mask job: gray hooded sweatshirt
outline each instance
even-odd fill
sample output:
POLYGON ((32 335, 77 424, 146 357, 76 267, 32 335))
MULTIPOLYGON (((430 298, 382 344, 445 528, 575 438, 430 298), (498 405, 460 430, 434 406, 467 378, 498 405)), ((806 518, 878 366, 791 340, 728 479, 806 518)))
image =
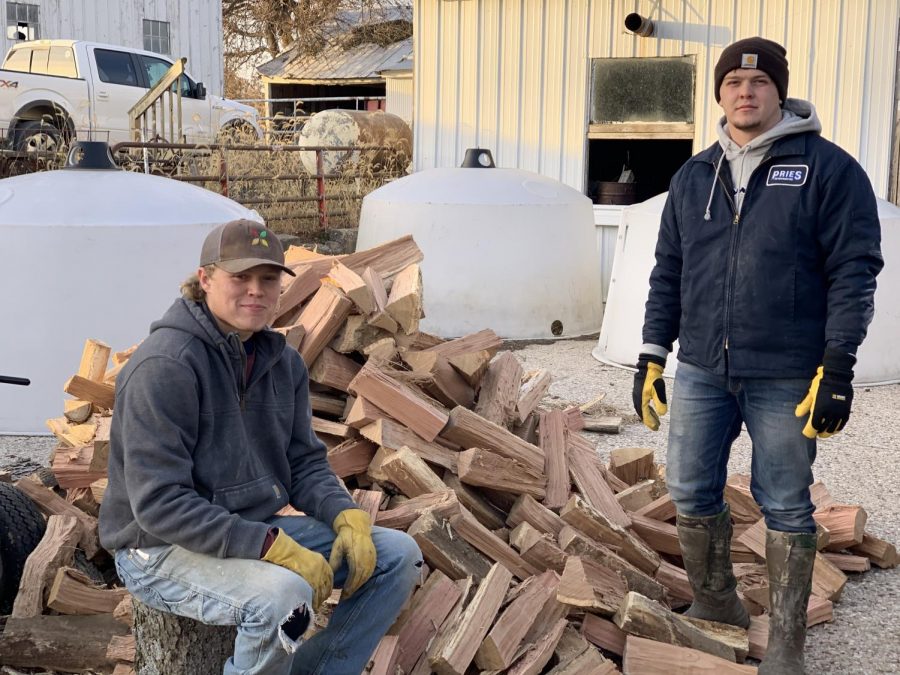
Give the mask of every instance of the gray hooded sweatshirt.
POLYGON ((203 304, 180 299, 160 319, 117 377, 115 410, 110 435, 109 483, 100 512, 100 541, 107 550, 174 544, 199 553, 220 557, 258 558, 269 526, 264 522, 287 504, 330 525, 339 512, 357 507, 328 464, 325 447, 312 431, 307 369, 296 349, 287 349, 284 337, 267 329, 254 335, 255 356, 251 377, 245 382, 246 353, 236 332, 224 336, 203 304))
POLYGON ((726 118, 722 117, 717 125, 719 143, 724 152, 723 157, 728 161, 735 190, 735 204, 739 214, 750 178, 755 168, 763 161, 767 152, 777 139, 794 134, 812 131, 817 133, 821 131, 821 124, 817 117, 815 109, 812 104, 804 100, 788 98, 782 107, 782 119, 772 128, 742 146, 738 146, 729 136, 726 118))

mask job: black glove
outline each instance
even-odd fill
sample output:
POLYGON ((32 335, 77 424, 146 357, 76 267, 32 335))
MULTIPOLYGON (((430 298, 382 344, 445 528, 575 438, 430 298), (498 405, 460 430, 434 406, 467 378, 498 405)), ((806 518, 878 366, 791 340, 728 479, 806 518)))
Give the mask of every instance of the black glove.
POLYGON ((855 356, 838 350, 826 349, 822 363, 812 381, 808 394, 795 410, 796 417, 809 416, 802 433, 808 438, 826 438, 842 430, 849 419, 853 397, 852 381, 853 377, 853 367, 856 361, 855 356))
POLYGON ((632 394, 634 407, 638 416, 647 427, 655 431, 659 429, 659 417, 667 412, 665 385, 662 375, 666 362, 665 358, 645 353, 641 353, 637 362, 632 394), (654 407, 649 406, 652 400, 654 407))

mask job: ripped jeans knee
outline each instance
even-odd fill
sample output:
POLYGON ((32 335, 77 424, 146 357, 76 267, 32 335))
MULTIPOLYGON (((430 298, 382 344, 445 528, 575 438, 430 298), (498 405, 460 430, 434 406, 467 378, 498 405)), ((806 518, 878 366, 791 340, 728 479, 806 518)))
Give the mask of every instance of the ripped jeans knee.
POLYGON ((313 614, 308 604, 304 603, 298 607, 291 611, 287 616, 283 618, 278 627, 278 633, 281 644, 288 654, 294 654, 302 642, 302 638, 312 623, 313 619, 313 614))

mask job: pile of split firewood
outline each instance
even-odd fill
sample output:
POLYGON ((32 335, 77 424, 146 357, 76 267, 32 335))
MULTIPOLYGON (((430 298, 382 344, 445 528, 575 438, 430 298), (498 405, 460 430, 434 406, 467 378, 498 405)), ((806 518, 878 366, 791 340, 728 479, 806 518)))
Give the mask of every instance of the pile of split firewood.
MULTIPOLYGON (((311 367, 313 427, 329 448, 331 466, 377 525, 405 530, 417 540, 427 562, 420 585, 371 660, 369 672, 381 674, 548 673, 559 675, 610 673, 749 673, 743 659, 763 657, 767 636, 764 523, 749 490, 749 476, 732 475, 725 493, 734 519, 733 555, 740 593, 753 618, 750 631, 687 618, 675 611, 689 605, 692 593, 683 567, 663 467, 655 465, 651 449, 620 448, 604 466, 583 430, 618 432, 621 418, 597 415, 598 401, 576 402, 564 408, 548 404, 549 371, 528 372, 491 330, 445 341, 417 330, 422 313, 421 253, 409 236, 364 252, 331 258, 292 247, 287 255, 298 276, 286 280, 275 325, 311 367)), ((133 350, 110 355, 109 347, 89 340, 79 372, 66 385, 65 416, 47 422, 60 441, 51 464, 62 495, 28 478, 17 483, 49 518, 46 536, 27 562, 15 608, 0 639, 0 663, 67 670, 132 670, 135 639, 129 634, 130 599, 122 587, 101 587, 70 565, 75 546, 102 563, 96 528, 97 504, 102 501, 115 375, 133 350), (25 634, 41 614, 56 636, 30 639, 25 634)), ((865 533, 866 515, 861 507, 834 503, 821 483, 812 486, 820 537, 809 610, 810 625, 832 619, 832 602, 838 599, 850 572, 897 565, 895 547, 865 533)))

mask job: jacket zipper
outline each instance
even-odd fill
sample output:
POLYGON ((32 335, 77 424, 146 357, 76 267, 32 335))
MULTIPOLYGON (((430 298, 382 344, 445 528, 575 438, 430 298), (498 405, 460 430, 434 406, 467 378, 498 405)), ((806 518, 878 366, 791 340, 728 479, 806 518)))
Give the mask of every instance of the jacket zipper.
MULTIPOLYGON (((734 277, 736 273, 736 259, 737 245, 740 231, 741 215, 734 200, 729 192, 728 187, 720 175, 718 179, 732 207, 733 212, 732 229, 729 251, 729 264, 726 282, 726 302, 724 312, 724 339, 723 348, 727 365, 727 355, 729 336, 729 328, 731 309, 734 277)), ((747 185, 741 205, 746 204, 750 194, 749 189, 753 177, 764 164, 771 159, 770 155, 766 154, 748 178, 747 185)))

